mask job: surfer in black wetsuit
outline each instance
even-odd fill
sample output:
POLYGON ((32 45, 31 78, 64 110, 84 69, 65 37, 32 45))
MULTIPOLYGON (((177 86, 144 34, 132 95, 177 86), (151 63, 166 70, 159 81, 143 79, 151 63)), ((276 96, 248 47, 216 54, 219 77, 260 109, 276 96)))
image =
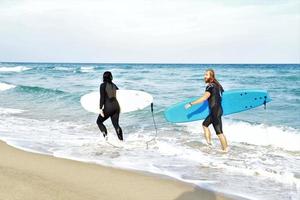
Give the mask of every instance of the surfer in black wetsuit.
POLYGON ((105 139, 107 136, 107 130, 103 122, 110 117, 113 125, 116 131, 119 140, 123 140, 123 135, 121 127, 119 125, 119 121, 120 107, 118 102, 116 98, 116 90, 118 90, 118 87, 112 82, 113 78, 111 72, 107 71, 103 73, 103 82, 100 86, 100 113, 97 120, 97 124, 105 139))
POLYGON ((208 145, 211 145, 211 135, 210 131, 208 127, 211 124, 213 124, 214 129, 219 139, 222 146, 222 150, 226 152, 228 151, 228 148, 227 141, 222 129, 222 122, 221 117, 223 113, 223 110, 221 104, 222 97, 221 97, 224 90, 220 83, 219 83, 215 77, 215 72, 211 69, 207 70, 204 77, 204 80, 207 85, 204 95, 200 98, 196 100, 185 105, 186 110, 187 109, 194 105, 199 104, 207 100, 208 100, 209 108, 210 113, 209 114, 203 122, 203 126, 205 138, 208 145))

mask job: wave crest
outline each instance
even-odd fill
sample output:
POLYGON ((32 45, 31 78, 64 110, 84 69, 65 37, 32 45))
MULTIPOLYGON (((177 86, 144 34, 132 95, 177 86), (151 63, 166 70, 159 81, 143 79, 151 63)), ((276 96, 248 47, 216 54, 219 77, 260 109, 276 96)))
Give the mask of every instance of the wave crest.
POLYGON ((0 67, 0 72, 20 72, 32 69, 32 68, 27 67, 23 66, 17 66, 13 67, 0 67))
POLYGON ((17 89, 19 92, 36 93, 40 93, 57 94, 63 94, 67 92, 62 91, 62 90, 46 88, 42 87, 34 86, 25 86, 21 85, 23 86, 18 86, 17 89))
MULTIPOLYGON (((225 134, 230 142, 244 143, 249 144, 261 146, 272 146, 277 148, 281 148, 288 151, 300 151, 300 137, 299 130, 287 127, 270 126, 263 124, 252 124, 247 122, 241 121, 228 120, 224 120, 223 129, 225 134)), ((191 123, 184 124, 187 126, 188 130, 192 132, 197 133, 202 130, 201 128, 202 126, 200 122, 195 122, 191 123)))
POLYGON ((11 84, 3 83, 0 82, 0 91, 2 91, 14 88, 17 86, 11 84))
POLYGON ((0 115, 9 114, 19 114, 25 112, 25 110, 18 109, 8 108, 4 108, 0 107, 0 115))

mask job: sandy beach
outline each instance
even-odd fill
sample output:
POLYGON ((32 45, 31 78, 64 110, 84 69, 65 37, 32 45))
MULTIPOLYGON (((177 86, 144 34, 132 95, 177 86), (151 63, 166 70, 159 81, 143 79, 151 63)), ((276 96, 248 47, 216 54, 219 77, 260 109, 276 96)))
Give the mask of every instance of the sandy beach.
POLYGON ((50 200, 65 200, 69 199, 76 200, 82 199, 89 200, 103 200, 124 199, 132 200, 136 199, 153 200, 157 200, 161 199, 166 200, 170 199, 179 200, 205 199, 218 200, 233 199, 202 189, 196 188, 191 185, 179 182, 175 180, 167 179, 135 172, 104 167, 94 164, 85 163, 22 151, 14 148, 1 141, 0 144, 0 200, 33 200, 37 199, 50 200))

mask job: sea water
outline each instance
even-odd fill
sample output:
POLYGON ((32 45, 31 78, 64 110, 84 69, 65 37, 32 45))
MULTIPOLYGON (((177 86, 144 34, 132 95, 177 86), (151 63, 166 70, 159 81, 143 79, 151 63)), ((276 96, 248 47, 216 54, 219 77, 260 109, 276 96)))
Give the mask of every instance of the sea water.
MULTIPOLYGON (((300 64, 263 65, 195 64, 70 64, 0 63, 0 138, 13 146, 30 151, 120 168, 145 171, 165 175, 216 191, 239 195, 253 199, 281 200, 286 199, 300 199, 300 64), (170 124, 164 118, 163 112, 168 106, 194 96, 201 96, 206 88, 202 78, 206 68, 213 68, 225 90, 234 89, 263 89, 268 91, 272 99, 265 110, 261 107, 244 112, 223 117, 223 128, 231 149, 226 155, 219 151, 220 144, 212 128, 213 147, 209 148, 205 144, 200 121, 186 124, 170 124), (99 90, 103 72, 109 69, 113 74, 116 85, 121 89, 130 89, 146 91, 154 96, 154 117, 157 127, 157 136, 150 108, 120 115, 120 124, 123 130, 125 141, 120 145, 111 145, 104 140, 96 124, 96 115, 85 111, 80 104, 80 97, 87 93, 99 90)), ((108 136, 110 141, 117 142, 117 138, 111 122, 107 119, 108 136)))

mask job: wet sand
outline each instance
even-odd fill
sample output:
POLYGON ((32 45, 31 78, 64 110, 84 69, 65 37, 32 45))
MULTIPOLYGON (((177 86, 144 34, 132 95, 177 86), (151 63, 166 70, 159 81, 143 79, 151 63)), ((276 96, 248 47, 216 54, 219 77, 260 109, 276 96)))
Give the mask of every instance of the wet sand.
POLYGON ((233 199, 233 197, 229 197, 196 187, 195 186, 171 179, 145 174, 138 172, 105 167, 99 165, 87 163, 27 152, 12 147, 1 141, 0 142, 0 199, 7 200, 98 200, 178 200, 197 200, 201 199, 206 200, 222 200, 233 199))

